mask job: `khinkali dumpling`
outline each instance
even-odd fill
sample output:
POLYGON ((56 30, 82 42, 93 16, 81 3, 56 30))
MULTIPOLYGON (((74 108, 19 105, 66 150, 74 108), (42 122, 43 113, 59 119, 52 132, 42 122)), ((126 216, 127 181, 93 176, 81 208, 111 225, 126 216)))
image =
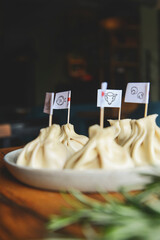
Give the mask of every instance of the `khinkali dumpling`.
POLYGON ((115 142, 115 135, 117 131, 117 130, 114 126, 105 128, 103 130, 100 126, 96 125, 93 125, 93 126, 89 128, 89 140, 85 146, 80 150, 77 152, 66 161, 64 168, 71 169, 81 169, 79 170, 86 169, 118 169, 131 168, 133 167, 133 163, 127 150, 115 142))
POLYGON ((147 117, 136 120, 126 119, 118 121, 119 120, 111 120, 109 121, 112 126, 116 126, 117 131, 116 138, 117 143, 127 150, 133 160, 135 166, 154 165, 160 165, 160 128, 157 126, 156 121, 157 114, 153 114, 148 116, 147 117))
POLYGON ((73 125, 69 124, 63 125, 61 128, 58 124, 54 124, 50 127, 44 128, 40 130, 40 133, 38 137, 34 140, 30 142, 24 147, 17 160, 17 164, 22 166, 26 166, 34 168, 45 168, 58 169, 62 169, 67 159, 68 158, 74 153, 79 150, 85 145, 88 140, 88 137, 81 135, 79 135, 75 133, 73 125))

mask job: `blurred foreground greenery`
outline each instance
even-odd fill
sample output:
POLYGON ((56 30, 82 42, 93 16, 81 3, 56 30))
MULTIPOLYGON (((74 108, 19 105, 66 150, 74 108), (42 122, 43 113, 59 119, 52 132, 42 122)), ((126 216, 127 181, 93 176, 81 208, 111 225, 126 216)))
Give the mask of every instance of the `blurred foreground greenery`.
MULTIPOLYGON (((70 196, 66 199, 72 207, 72 209, 67 209, 63 210, 60 216, 50 216, 47 226, 48 231, 54 233, 59 232, 67 227, 78 223, 83 234, 83 238, 76 238, 76 236, 66 236, 62 239, 84 239, 95 240, 99 239, 116 240, 160 240, 160 174, 155 175, 150 175, 152 181, 144 187, 143 191, 135 192, 137 193, 133 194, 122 188, 119 192, 124 200, 121 200, 111 195, 106 193, 100 193, 102 197, 102 201, 94 199, 80 192, 72 192, 70 196)), ((65 194, 62 195, 65 197, 65 194)), ((64 235, 60 235, 61 237, 64 235)))

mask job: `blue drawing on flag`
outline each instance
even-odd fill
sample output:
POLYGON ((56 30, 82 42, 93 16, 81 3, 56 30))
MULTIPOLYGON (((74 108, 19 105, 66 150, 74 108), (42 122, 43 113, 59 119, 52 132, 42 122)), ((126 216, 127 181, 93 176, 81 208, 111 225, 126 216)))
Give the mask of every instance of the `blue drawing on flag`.
POLYGON ((109 93, 105 93, 104 97, 106 101, 110 106, 116 99, 117 94, 115 94, 112 92, 107 92, 109 93))

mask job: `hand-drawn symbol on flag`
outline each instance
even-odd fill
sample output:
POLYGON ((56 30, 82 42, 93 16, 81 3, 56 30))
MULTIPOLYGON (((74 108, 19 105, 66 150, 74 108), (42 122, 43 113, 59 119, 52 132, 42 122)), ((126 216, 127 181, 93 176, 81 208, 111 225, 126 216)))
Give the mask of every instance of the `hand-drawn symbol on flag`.
POLYGON ((139 92, 137 95, 137 98, 142 99, 143 99, 144 95, 144 93, 143 92, 139 92))
POLYGON ((116 99, 117 94, 115 94, 112 92, 107 92, 109 93, 105 93, 104 97, 108 104, 111 105, 113 101, 114 102, 116 99))
POLYGON ((139 91, 138 88, 139 87, 133 86, 131 89, 131 95, 136 95, 137 93, 137 98, 139 99, 143 99, 144 95, 144 93, 142 92, 137 92, 139 91))
POLYGON ((66 98, 62 95, 58 97, 56 101, 57 105, 61 106, 62 105, 66 102, 66 98))
POLYGON ((138 93, 138 88, 135 86, 134 85, 131 89, 131 94, 134 95, 138 93))

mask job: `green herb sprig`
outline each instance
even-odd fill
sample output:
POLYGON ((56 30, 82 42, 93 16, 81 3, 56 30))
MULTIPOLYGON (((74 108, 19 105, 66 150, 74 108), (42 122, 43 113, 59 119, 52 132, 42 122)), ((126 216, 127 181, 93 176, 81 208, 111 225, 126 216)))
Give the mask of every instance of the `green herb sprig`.
MULTIPOLYGON (((96 200, 83 194, 80 192, 71 192, 73 198, 81 204, 77 205, 73 202, 74 209, 67 209, 59 216, 50 216, 50 218, 47 225, 47 229, 54 232, 76 223, 79 224, 84 234, 84 239, 90 239, 95 240, 99 239, 116 240, 160 240, 160 176, 150 175, 151 179, 151 183, 147 184, 144 188, 144 190, 139 192, 135 194, 130 194, 124 189, 119 191, 125 200, 121 201, 112 197, 107 194, 101 194, 104 201, 96 200)), ((69 203, 71 199, 68 199, 69 203)))

